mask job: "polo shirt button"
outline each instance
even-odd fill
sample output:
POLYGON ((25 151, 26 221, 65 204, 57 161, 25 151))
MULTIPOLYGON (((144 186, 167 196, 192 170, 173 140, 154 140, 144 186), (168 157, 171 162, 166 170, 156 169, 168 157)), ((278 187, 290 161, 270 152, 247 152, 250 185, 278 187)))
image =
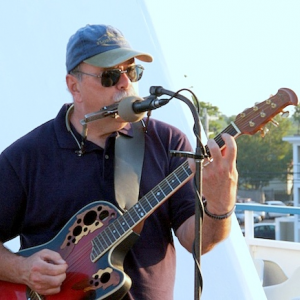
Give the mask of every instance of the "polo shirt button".
POLYGON ((109 159, 109 155, 105 155, 105 159, 109 159))

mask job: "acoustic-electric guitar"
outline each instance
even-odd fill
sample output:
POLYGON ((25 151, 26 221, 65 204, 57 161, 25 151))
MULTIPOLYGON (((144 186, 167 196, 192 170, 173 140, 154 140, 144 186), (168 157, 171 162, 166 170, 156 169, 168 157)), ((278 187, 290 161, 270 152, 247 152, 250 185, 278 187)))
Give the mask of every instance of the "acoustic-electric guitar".
MULTIPOLYGON (((144 220, 170 196, 174 193, 193 176, 188 161, 186 161, 169 175, 136 203, 136 204, 123 214, 111 203, 103 201, 98 201, 91 203, 84 207, 74 215, 51 241, 39 246, 22 250, 17 254, 22 256, 27 257, 43 249, 48 249, 58 252, 68 264, 67 275, 61 287, 61 293, 47 296, 40 295, 25 285, 0 281, 0 299, 5 300, 45 299, 49 300, 62 299, 70 299, 74 300, 85 299, 121 299, 131 287, 131 279, 123 270, 123 261, 126 254, 136 240, 137 236, 132 229, 144 220)), ((263 129, 264 125, 270 121, 288 105, 297 105, 298 101, 296 94, 291 89, 283 88, 278 90, 277 94, 251 108, 247 109, 238 115, 235 120, 214 139, 222 149, 225 145, 221 137, 221 133, 227 133, 234 137, 244 134, 252 135, 258 131, 263 129)))

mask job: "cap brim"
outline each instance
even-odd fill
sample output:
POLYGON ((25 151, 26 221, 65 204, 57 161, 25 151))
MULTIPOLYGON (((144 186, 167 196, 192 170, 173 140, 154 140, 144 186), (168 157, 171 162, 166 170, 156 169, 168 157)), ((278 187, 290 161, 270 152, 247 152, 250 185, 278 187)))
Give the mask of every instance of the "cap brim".
POLYGON ((108 68, 116 66, 120 64, 133 58, 136 58, 142 61, 147 62, 152 62, 153 60, 152 56, 146 53, 142 53, 131 49, 121 48, 117 48, 119 49, 115 49, 101 53, 84 60, 85 63, 99 67, 106 68, 108 68))

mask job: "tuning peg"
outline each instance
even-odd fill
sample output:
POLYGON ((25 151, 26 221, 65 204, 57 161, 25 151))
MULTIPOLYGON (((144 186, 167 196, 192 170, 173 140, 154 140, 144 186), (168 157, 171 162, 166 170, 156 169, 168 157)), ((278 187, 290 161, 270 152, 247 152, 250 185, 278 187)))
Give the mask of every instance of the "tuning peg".
POLYGON ((266 117, 266 113, 262 111, 261 110, 260 115, 263 119, 264 118, 266 117))
POLYGON ((276 127, 280 126, 279 125, 279 123, 273 119, 271 119, 270 122, 276 127))
POLYGON ((265 137, 265 136, 269 131, 269 129, 267 128, 261 128, 260 131, 261 137, 265 137))
POLYGON ((281 115, 284 119, 285 118, 289 117, 289 111, 283 111, 281 115))

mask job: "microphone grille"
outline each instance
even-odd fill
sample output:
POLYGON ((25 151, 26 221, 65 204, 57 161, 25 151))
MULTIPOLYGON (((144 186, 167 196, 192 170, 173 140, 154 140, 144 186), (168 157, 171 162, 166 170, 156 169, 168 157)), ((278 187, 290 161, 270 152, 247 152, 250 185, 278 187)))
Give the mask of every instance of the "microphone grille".
POLYGON ((124 120, 128 122, 137 122, 141 120, 144 116, 145 113, 138 113, 138 114, 134 112, 132 106, 134 102, 144 101, 143 100, 143 99, 139 97, 135 96, 131 96, 129 97, 123 98, 120 102, 118 106, 118 113, 120 117, 124 120))

